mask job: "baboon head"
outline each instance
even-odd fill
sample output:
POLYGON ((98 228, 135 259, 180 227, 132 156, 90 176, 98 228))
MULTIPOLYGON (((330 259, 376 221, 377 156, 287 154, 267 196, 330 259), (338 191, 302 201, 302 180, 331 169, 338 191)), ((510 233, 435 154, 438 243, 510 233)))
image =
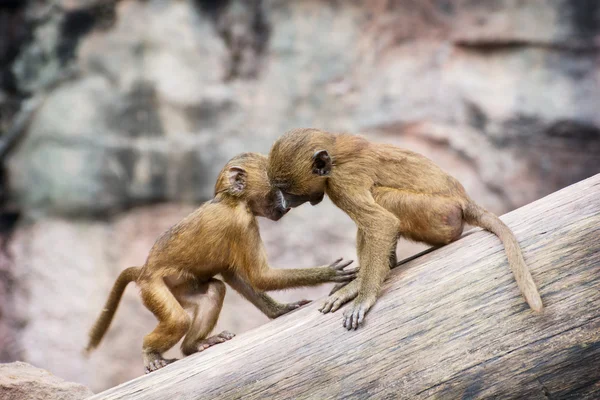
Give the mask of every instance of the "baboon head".
POLYGON ((226 193, 231 196, 246 202, 254 215, 268 218, 272 220, 277 221, 286 214, 289 210, 280 191, 270 185, 267 174, 267 157, 258 153, 242 153, 230 159, 218 176, 215 188, 215 195, 222 193, 226 193))
POLYGON ((308 201, 313 205, 320 203, 324 196, 327 178, 331 171, 333 163, 328 150, 332 139, 332 135, 316 129, 298 129, 287 132, 274 143, 269 155, 268 175, 272 186, 281 192, 287 207, 296 207, 308 201))

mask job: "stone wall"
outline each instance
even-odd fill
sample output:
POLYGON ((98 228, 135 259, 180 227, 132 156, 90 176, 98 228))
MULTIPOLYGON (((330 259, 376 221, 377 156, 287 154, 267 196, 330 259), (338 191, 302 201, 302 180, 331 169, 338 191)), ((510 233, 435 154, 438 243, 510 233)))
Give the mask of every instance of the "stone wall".
MULTIPOLYGON (((268 152, 271 142, 290 127, 315 127, 363 134, 373 140, 397 144, 425 154, 461 180, 473 198, 495 212, 501 214, 600 171, 600 5, 593 1, 475 1, 459 0, 291 1, 123 0, 119 1, 73 0, 31 1, 19 15, 30 29, 30 34, 13 33, 21 42, 17 52, 0 60, 8 68, 0 97, 5 107, 29 96, 41 102, 5 163, 7 204, 22 215, 9 244, 11 289, 6 296, 16 311, 9 325, 17 331, 21 358, 98 391, 141 374, 141 339, 155 321, 140 304, 134 289, 129 289, 106 341, 88 361, 80 356, 86 333, 120 269, 141 263, 157 235, 211 195, 216 174, 229 158, 242 151, 268 152)), ((328 203, 318 207, 302 206, 277 223, 263 222, 261 226, 272 264, 283 267, 298 267, 325 263, 339 256, 354 257, 354 227, 349 218, 328 203)), ((229 294, 219 327, 241 332, 267 320, 236 296, 229 294)), ((281 293, 286 300, 324 295, 328 288, 281 293)), ((401 242, 400 254, 407 255, 421 247, 401 242)))

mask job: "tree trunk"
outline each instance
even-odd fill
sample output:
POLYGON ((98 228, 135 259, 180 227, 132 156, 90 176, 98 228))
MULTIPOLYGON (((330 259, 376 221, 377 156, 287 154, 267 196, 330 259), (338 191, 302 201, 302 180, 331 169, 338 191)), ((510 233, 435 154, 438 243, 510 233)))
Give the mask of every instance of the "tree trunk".
POLYGON ((96 395, 92 399, 324 399, 423 398, 462 399, 494 397, 528 399, 600 398, 600 174, 509 213, 502 218, 514 232, 523 250, 525 259, 541 292, 545 308, 540 314, 530 310, 517 288, 500 241, 491 233, 477 229, 469 232, 456 242, 417 258, 392 271, 378 302, 368 314, 365 325, 357 330, 349 332, 342 328, 342 311, 322 316, 317 310, 321 300, 199 354, 188 357, 165 368, 96 395))

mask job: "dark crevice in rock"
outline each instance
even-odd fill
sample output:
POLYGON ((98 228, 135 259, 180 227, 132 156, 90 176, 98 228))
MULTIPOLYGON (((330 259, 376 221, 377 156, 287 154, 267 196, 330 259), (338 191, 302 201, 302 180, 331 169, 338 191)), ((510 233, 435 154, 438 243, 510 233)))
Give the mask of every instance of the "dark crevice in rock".
POLYGON ((549 123, 539 118, 521 114, 504 122, 503 129, 504 134, 502 138, 496 138, 495 143, 503 146, 515 142, 523 143, 525 141, 543 141, 548 143, 559 142, 565 143, 565 147, 577 146, 579 142, 582 145, 584 150, 589 150, 593 147, 600 145, 600 128, 592 124, 579 120, 564 119, 553 121, 549 123))
POLYGON ((11 68, 12 64, 18 56, 22 48, 27 42, 31 40, 31 33, 25 17, 25 8, 26 2, 18 0, 0 2, 0 136, 4 134, 10 127, 13 119, 19 110, 23 95, 19 90, 16 78, 11 68))
POLYGON ((231 0, 194 0, 194 3, 200 11, 208 14, 212 18, 216 19, 223 10, 230 6, 231 0))
MULTIPOLYGON (((0 3, 0 143, 6 143, 6 133, 10 131, 13 126, 13 121, 18 114, 25 95, 19 91, 17 81, 11 67, 24 45, 30 41, 32 36, 25 15, 27 2, 20 0, 5 0, 0 3)), ((13 264, 7 249, 7 243, 19 217, 18 211, 8 208, 6 204, 7 197, 6 172, 2 159, 0 165, 0 363, 12 362, 22 357, 22 348, 18 339, 19 324, 13 309, 13 296, 15 280, 13 272, 13 264)))
POLYGON ((96 23, 96 16, 89 10, 82 9, 66 13, 60 27, 62 39, 56 49, 57 55, 63 64, 74 58, 76 49, 81 38, 91 31, 96 23))
POLYGON ((579 140, 586 143, 593 141, 600 142, 600 128, 590 124, 586 124, 580 121, 570 120, 560 120, 548 126, 545 132, 548 137, 560 137, 572 140, 579 140))
POLYGON ((7 250, 7 243, 19 218, 19 212, 8 205, 8 194, 7 175, 4 163, 4 158, 21 132, 11 133, 15 130, 14 121, 19 119, 19 113, 25 94, 19 91, 17 80, 11 67, 21 50, 32 38, 30 27, 25 14, 27 2, 20 0, 5 0, 0 3, 0 363, 14 361, 22 356, 22 351, 18 339, 18 321, 12 310, 12 295, 14 288, 13 264, 7 250))
POLYGON ((61 38, 56 50, 58 57, 64 65, 74 58, 80 40, 95 28, 102 29, 107 29, 114 25, 116 18, 116 6, 119 0, 107 0, 82 8, 66 12, 60 25, 60 32, 61 38))
POLYGON ((600 53, 600 46, 581 43, 553 42, 549 42, 515 39, 475 39, 471 40, 467 39, 461 39, 459 40, 454 40, 453 44, 457 47, 467 50, 488 54, 495 52, 514 52, 521 51, 528 48, 536 48, 557 51, 581 54, 596 53, 600 53))
POLYGON ((6 103, 6 95, 1 92, 11 95, 16 95, 18 91, 14 75, 10 67, 18 55, 23 44, 30 40, 31 35, 25 20, 25 2, 20 0, 7 1, 0 2, 0 107, 0 121, 4 121, 6 103))
POLYGON ((13 271, 14 266, 7 247, 11 235, 20 216, 18 212, 14 211, 3 210, 0 214, 0 363, 11 362, 22 358, 23 349, 20 343, 18 333, 20 329, 20 323, 13 309, 13 299, 15 287, 15 279, 13 271))
POLYGON ((598 47, 597 38, 600 33, 600 3, 596 0, 581 0, 575 1, 563 0, 561 10, 566 17, 570 19, 573 32, 574 39, 580 46, 594 46, 598 47))
POLYGON ((217 32, 223 40, 229 52, 229 60, 225 77, 225 81, 240 79, 251 79, 257 77, 260 69, 260 62, 268 44, 271 28, 263 8, 263 0, 231 0, 223 1, 195 0, 198 9, 209 16, 213 22, 217 32))
POLYGON ((488 123, 488 117, 482 109, 476 103, 465 101, 465 103, 469 125, 480 131, 485 131, 488 123))

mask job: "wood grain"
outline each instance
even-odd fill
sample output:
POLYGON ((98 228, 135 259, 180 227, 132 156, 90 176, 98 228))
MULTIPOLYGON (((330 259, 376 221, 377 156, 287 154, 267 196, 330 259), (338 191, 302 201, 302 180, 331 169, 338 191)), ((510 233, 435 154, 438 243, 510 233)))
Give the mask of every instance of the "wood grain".
POLYGON ((540 289, 546 308, 539 314, 532 312, 521 297, 508 266, 503 248, 495 235, 479 230, 472 231, 456 242, 413 260, 392 271, 381 297, 368 316, 365 326, 352 333, 342 329, 342 312, 323 316, 317 310, 321 300, 206 351, 179 361, 161 370, 98 394, 93 399, 363 399, 489 398, 565 399, 600 398, 600 178, 599 174, 507 214, 502 218, 514 231, 523 249, 525 258, 540 289))

